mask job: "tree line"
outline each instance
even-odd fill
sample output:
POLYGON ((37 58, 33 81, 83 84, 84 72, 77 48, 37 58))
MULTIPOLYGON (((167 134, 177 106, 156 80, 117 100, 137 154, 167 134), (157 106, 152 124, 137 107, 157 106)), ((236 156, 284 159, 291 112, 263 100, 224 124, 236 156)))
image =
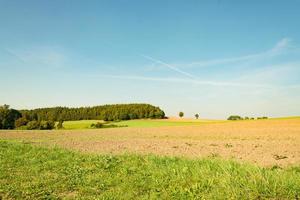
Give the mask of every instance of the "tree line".
POLYGON ((99 120, 110 121, 123 120, 138 119, 147 118, 160 119, 165 117, 165 113, 158 107, 148 104, 116 104, 112 105, 106 105, 90 107, 83 107, 75 108, 61 107, 45 108, 41 108, 30 110, 21 110, 21 114, 32 120, 39 120, 37 121, 44 120, 58 121, 62 120, 64 121, 75 120, 99 120))
POLYGON ((161 119, 165 117, 164 111, 159 108, 149 104, 115 104, 113 105, 108 105, 89 107, 71 108, 65 107, 40 108, 29 110, 20 110, 10 109, 8 105, 0 106, 0 129, 11 129, 21 127, 25 127, 28 129, 50 129, 54 127, 55 122, 59 121, 59 126, 63 121, 76 120, 93 120, 116 121, 121 120, 142 119, 144 118, 161 119))
MULTIPOLYGON (((244 116, 244 118, 238 115, 232 115, 228 117, 227 120, 254 120, 255 118, 254 117, 250 117, 252 118, 246 116, 245 118, 244 116)), ((255 119, 259 119, 257 120, 262 119, 268 119, 268 117, 264 116, 262 117, 258 117, 255 119)))

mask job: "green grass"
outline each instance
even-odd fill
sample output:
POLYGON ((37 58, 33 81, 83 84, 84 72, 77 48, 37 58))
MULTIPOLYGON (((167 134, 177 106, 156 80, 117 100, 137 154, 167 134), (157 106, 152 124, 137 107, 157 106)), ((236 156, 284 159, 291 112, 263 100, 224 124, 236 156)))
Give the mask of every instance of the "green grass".
MULTIPOLYGON (((210 123, 229 122, 226 120, 207 120, 203 119, 186 121, 184 120, 180 121, 180 120, 176 121, 166 120, 157 120, 145 119, 142 119, 138 120, 129 120, 117 122, 110 122, 107 124, 114 124, 119 126, 138 127, 153 127, 174 126, 183 126, 200 125, 206 123, 210 123)), ((101 120, 79 120, 77 121, 64 121, 63 125, 65 129, 89 129, 92 123, 96 124, 98 122, 104 122, 101 120)), ((293 117, 272 118, 266 119, 264 120, 287 119, 296 119, 300 118, 299 116, 295 116, 293 117)), ((243 120, 246 121, 250 121, 248 120, 243 120)))
POLYGON ((86 129, 90 128, 91 124, 96 124, 98 122, 104 122, 101 120, 80 120, 76 121, 67 121, 63 122, 63 127, 66 129, 86 129))
POLYGON ((120 156, 90 155, 73 152, 57 148, 51 149, 19 143, 0 140, 0 199, 118 199, 295 199, 300 197, 300 167, 284 169, 276 168, 268 169, 246 164, 239 164, 233 161, 226 161, 214 158, 191 160, 181 158, 149 156, 125 155, 120 156))
POLYGON ((150 120, 133 120, 123 121, 115 123, 113 124, 120 125, 126 125, 129 127, 154 127, 173 126, 187 126, 196 125, 200 125, 204 123, 212 123, 217 121, 215 120, 202 120, 180 121, 156 120, 152 120, 148 119, 150 120))
MULTIPOLYGON (((152 127, 173 126, 185 126, 196 125, 200 125, 204 123, 209 123, 218 122, 222 120, 216 121, 218 120, 204 120, 178 121, 158 120, 144 119, 146 120, 141 119, 143 120, 129 120, 117 122, 110 122, 107 124, 114 124, 119 126, 138 127, 152 127)), ((102 122, 104 121, 98 120, 80 120, 78 121, 64 121, 63 125, 65 129, 89 129, 92 123, 102 122)))

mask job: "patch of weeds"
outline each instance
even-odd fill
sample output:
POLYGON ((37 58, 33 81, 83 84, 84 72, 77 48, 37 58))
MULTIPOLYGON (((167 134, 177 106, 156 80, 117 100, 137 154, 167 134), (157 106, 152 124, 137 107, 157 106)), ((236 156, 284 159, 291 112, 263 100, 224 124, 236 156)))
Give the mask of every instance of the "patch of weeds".
POLYGON ((190 143, 186 143, 188 142, 184 143, 188 146, 192 146, 194 144, 190 143))
POLYGON ((279 160, 288 158, 289 157, 282 155, 278 155, 277 154, 273 155, 273 156, 275 160, 279 160))
POLYGON ((172 146, 172 148, 176 148, 175 149, 179 148, 179 146, 172 146))
POLYGON ((281 170, 283 168, 278 165, 275 165, 271 167, 271 170, 281 170))
POLYGON ((216 144, 210 144, 210 146, 219 146, 216 144))
POLYGON ((224 145, 226 148, 230 148, 234 146, 232 144, 228 144, 228 143, 224 145))
POLYGON ((219 157, 221 156, 217 153, 210 153, 212 154, 208 157, 215 158, 219 157))

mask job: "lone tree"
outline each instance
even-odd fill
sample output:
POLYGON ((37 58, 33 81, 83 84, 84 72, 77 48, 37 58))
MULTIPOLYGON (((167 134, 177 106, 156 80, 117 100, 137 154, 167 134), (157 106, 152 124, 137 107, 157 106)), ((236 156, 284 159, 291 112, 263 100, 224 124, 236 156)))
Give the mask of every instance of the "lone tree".
POLYGON ((184 115, 184 113, 183 112, 179 112, 179 116, 181 119, 184 115))
POLYGON ((197 114, 199 113, 195 114, 195 118, 198 119, 199 118, 199 114, 197 114))

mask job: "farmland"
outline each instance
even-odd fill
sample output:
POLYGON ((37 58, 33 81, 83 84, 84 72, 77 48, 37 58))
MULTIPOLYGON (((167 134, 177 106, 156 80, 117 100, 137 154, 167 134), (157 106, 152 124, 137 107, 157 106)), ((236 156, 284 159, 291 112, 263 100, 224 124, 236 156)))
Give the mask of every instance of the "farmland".
POLYGON ((299 171, 300 161, 300 118, 284 118, 279 119, 236 121, 232 122, 200 120, 137 120, 116 122, 129 127, 92 129, 88 128, 90 123, 94 123, 99 121, 72 121, 65 124, 68 129, 60 130, 0 130, 0 197, 10 199, 41 199, 48 198, 52 199, 101 198, 108 199, 112 198, 123 199, 220 199, 224 198, 231 199, 291 199, 298 198, 300 194, 300 175, 299 171))
MULTIPOLYGON (((179 122, 175 120, 159 121, 153 120, 130 121, 118 122, 129 125, 129 127, 117 128, 76 130, 26 131, 0 131, 0 138, 12 140, 23 141, 34 144, 50 146, 57 146, 89 153, 111 154, 115 155, 127 153, 144 154, 152 154, 168 156, 175 156, 192 158, 217 157, 249 162, 263 166, 270 166, 277 165, 282 166, 295 165, 300 163, 300 118, 290 118, 286 119, 280 119, 247 121, 227 122, 222 121, 218 122, 213 121, 201 122, 197 122, 185 121, 179 122)), ((83 124, 87 124, 86 120, 83 124)))

